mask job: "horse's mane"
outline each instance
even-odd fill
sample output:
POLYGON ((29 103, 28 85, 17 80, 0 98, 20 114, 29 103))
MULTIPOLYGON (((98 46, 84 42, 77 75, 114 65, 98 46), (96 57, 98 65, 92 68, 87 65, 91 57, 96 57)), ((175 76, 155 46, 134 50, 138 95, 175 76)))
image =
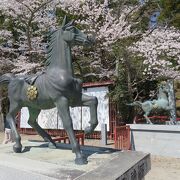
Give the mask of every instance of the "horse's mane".
POLYGON ((46 62, 45 60, 45 65, 48 66, 49 66, 54 58, 54 55, 53 50, 57 41, 58 40, 57 35, 59 35, 59 30, 60 32, 61 28, 58 29, 53 31, 50 35, 50 40, 48 44, 47 57, 46 62))
POLYGON ((45 65, 48 66, 52 63, 53 59, 57 58, 59 58, 54 56, 58 54, 57 53, 54 53, 54 52, 55 48, 58 52, 57 46, 61 45, 60 44, 60 43, 57 44, 58 39, 59 41, 59 37, 61 34, 61 30, 65 30, 65 29, 70 27, 73 26, 74 22, 74 20, 73 20, 69 22, 67 24, 65 19, 62 25, 63 26, 54 31, 50 34, 50 41, 48 45, 47 58, 46 62, 45 60, 45 65))

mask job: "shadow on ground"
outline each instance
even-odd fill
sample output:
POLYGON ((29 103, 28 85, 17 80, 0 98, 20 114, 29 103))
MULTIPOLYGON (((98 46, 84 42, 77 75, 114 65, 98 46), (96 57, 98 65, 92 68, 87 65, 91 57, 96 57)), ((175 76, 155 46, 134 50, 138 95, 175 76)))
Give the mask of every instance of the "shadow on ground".
MULTIPOLYGON (((95 153, 98 154, 109 154, 120 151, 120 150, 115 149, 111 148, 103 147, 94 146, 90 146, 86 145, 87 146, 80 146, 81 148, 82 153, 87 157, 95 153)), ((31 151, 32 148, 49 148, 48 143, 47 144, 46 142, 42 144, 38 146, 39 145, 33 146, 25 146, 22 152, 23 153, 25 153, 31 151)), ((56 143, 56 149, 72 150, 71 149, 71 145, 69 144, 60 143, 56 143)), ((44 141, 33 141, 35 140, 29 142, 35 142, 39 143, 38 142, 42 143, 44 141)))

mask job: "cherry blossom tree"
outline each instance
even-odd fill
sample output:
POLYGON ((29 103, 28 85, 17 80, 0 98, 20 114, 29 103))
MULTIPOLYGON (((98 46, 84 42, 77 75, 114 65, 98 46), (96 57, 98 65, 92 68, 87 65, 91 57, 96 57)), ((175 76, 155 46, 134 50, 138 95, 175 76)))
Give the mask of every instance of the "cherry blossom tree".
POLYGON ((172 27, 171 28, 167 28, 159 27, 149 34, 147 32, 143 35, 141 39, 135 43, 129 48, 132 52, 136 52, 140 54, 138 55, 144 57, 144 74, 148 75, 151 78, 165 77, 166 78, 176 78, 180 79, 180 73, 179 75, 180 69, 180 30, 176 29, 172 27))
POLYGON ((27 0, 29 1, 21 0, 2 0, 0 3, 0 9, 2 13, 5 17, 4 24, 11 23, 13 27, 11 29, 11 37, 8 33, 7 29, 1 29, 1 34, 5 32, 9 39, 4 38, 7 45, 6 49, 1 47, 2 52, 9 51, 15 54, 15 59, 7 55, 3 57, 7 60, 5 61, 11 60, 15 66, 14 72, 21 72, 26 73, 36 67, 40 66, 40 62, 35 59, 43 58, 45 51, 47 42, 44 39, 44 32, 48 32, 53 29, 57 26, 56 22, 56 18, 53 13, 55 6, 56 2, 49 0, 27 0), (16 36, 16 38, 13 37, 16 36))
POLYGON ((27 0, 12 0, 8 1, 4 0, 0 2, 0 8, 4 14, 8 17, 6 21, 10 19, 12 20, 14 25, 13 30, 18 35, 18 39, 11 42, 16 46, 15 50, 17 53, 17 50, 21 52, 19 56, 17 54, 16 66, 20 67, 14 70, 18 72, 24 71, 22 72, 26 73, 31 69, 37 66, 39 66, 39 62, 36 61, 34 57, 38 60, 37 56, 43 57, 44 55, 46 45, 46 41, 43 41, 45 31, 46 33, 52 29, 56 28, 57 24, 57 20, 55 15, 56 11, 56 8, 59 8, 65 12, 76 17, 77 21, 76 23, 78 24, 88 33, 94 34, 97 40, 96 46, 90 51, 82 53, 82 47, 74 49, 74 53, 78 58, 87 56, 90 61, 91 67, 93 67, 93 71, 96 70, 94 74, 92 71, 84 76, 92 75, 100 77, 109 77, 114 74, 113 70, 108 66, 114 66, 114 61, 112 62, 107 59, 104 53, 112 51, 112 44, 121 39, 134 35, 140 32, 132 31, 131 26, 129 22, 127 17, 131 15, 139 7, 135 6, 128 6, 123 4, 120 10, 119 15, 113 13, 113 9, 108 8, 108 1, 86 0, 70 0, 66 1, 60 0, 27 0), (25 63, 30 63, 24 70, 23 68, 25 63))
MULTIPOLYGON (((80 69, 83 63, 87 65, 87 67, 91 67, 84 76, 86 77, 91 76, 95 76, 99 78, 105 77, 110 78, 111 76, 118 75, 118 65, 124 61, 124 58, 118 59, 113 55, 113 45, 122 40, 124 43, 126 39, 132 38, 137 36, 142 38, 131 46, 129 49, 130 52, 138 52, 145 58, 144 65, 145 67, 144 72, 154 73, 154 71, 159 72, 161 66, 163 72, 165 69, 165 64, 170 67, 170 63, 175 64, 170 62, 167 57, 172 57, 172 53, 176 52, 173 57, 176 56, 174 60, 178 63, 177 57, 178 55, 178 51, 174 50, 173 44, 177 44, 178 38, 174 38, 171 42, 170 48, 168 50, 169 45, 166 44, 174 37, 171 36, 177 37, 175 30, 170 29, 165 31, 160 29, 155 30, 147 36, 147 33, 143 34, 143 32, 135 29, 133 25, 138 22, 131 23, 130 19, 136 11, 137 12, 142 5, 134 4, 127 4, 128 0, 118 3, 119 5, 115 12, 109 5, 111 2, 107 0, 102 1, 92 0, 25 0, 2 0, 0 3, 0 9, 7 17, 5 21, 7 23, 9 21, 13 22, 13 30, 2 29, 0 34, 7 34, 0 37, 6 36, 8 37, 3 39, 8 44, 9 48, 1 46, 1 51, 4 52, 9 51, 14 53, 13 60, 16 65, 15 72, 22 72, 26 73, 33 68, 41 65, 39 59, 44 57, 47 44, 47 42, 44 38, 46 33, 57 27, 57 20, 56 13, 58 8, 65 13, 71 15, 77 19, 76 23, 87 33, 93 34, 96 38, 96 45, 90 50, 75 47, 73 51, 77 63, 81 62, 78 66, 80 69), (160 46, 167 48, 161 53, 163 49, 159 49, 160 46), (163 32, 163 44, 160 36, 163 32), (14 34, 19 37, 14 40, 14 34), (88 61, 84 62, 84 59, 88 59, 88 61), (165 36, 167 32, 169 37, 165 36), (147 47, 153 47, 153 50, 147 47)), ((176 65, 176 69, 170 68, 172 72, 178 69, 176 65)), ((9 62, 7 56, 4 56, 7 62, 9 62)), ((167 74, 167 71, 163 73, 167 74)))

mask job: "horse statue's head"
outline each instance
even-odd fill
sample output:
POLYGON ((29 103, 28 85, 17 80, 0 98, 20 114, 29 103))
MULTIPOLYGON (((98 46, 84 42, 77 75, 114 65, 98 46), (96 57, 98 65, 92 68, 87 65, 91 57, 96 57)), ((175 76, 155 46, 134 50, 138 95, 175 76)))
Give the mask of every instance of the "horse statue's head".
POLYGON ((158 95, 158 97, 161 97, 162 99, 162 97, 166 99, 167 99, 168 94, 169 90, 169 88, 166 82, 165 81, 161 82, 161 84, 159 86, 158 92, 159 90, 158 95))
POLYGON ((92 37, 85 34, 80 30, 76 27, 74 25, 74 20, 71 21, 67 23, 67 20, 66 15, 65 17, 62 24, 62 31, 61 31, 64 42, 65 40, 68 44, 73 45, 92 45, 94 43, 94 39, 92 37))
POLYGON ((74 24, 74 20, 67 22, 67 20, 66 15, 63 21, 62 26, 53 32, 52 32, 50 36, 50 40, 48 46, 48 57, 46 61, 46 65, 50 67, 57 67, 57 66, 72 72, 72 65, 71 56, 71 52, 70 50, 72 46, 79 45, 85 46, 86 45, 91 45, 95 42, 94 41, 92 37, 87 35, 77 28, 74 24), (65 56, 63 55, 66 54, 65 56))
POLYGON ((167 82, 166 81, 162 81, 160 85, 159 86, 159 90, 163 91, 164 92, 168 93, 169 88, 167 82))

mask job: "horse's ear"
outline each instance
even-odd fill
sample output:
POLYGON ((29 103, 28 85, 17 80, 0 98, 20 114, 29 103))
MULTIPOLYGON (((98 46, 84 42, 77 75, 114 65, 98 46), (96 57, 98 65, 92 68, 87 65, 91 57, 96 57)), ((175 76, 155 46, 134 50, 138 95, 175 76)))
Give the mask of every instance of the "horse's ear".
POLYGON ((66 24, 63 28, 66 29, 71 28, 74 24, 74 20, 72 20, 66 24))
POLYGON ((66 14, 63 20, 62 27, 64 27, 67 23, 67 17, 66 14))
POLYGON ((70 21, 69 26, 73 26, 75 21, 74 19, 70 21))
POLYGON ((72 28, 73 24, 74 26, 74 21, 76 20, 71 20, 71 21, 65 24, 62 28, 63 30, 72 28))

